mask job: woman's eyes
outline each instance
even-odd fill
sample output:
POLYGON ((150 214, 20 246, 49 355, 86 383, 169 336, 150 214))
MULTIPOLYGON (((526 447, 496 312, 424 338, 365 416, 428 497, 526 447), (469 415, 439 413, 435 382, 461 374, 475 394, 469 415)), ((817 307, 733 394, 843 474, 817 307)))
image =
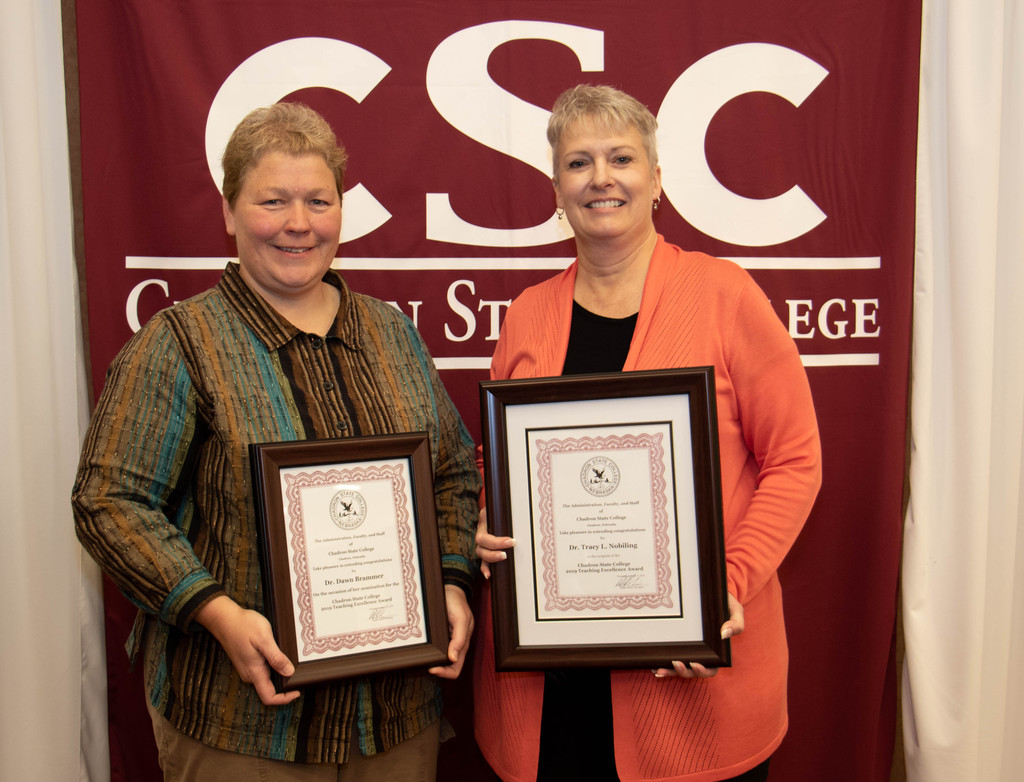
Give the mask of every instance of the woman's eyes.
MULTIPOLYGON (((635 161, 631 155, 618 155, 610 158, 610 162, 614 165, 620 165, 618 166, 628 165, 635 161)), ((570 170, 581 169, 590 162, 586 160, 574 160, 569 162, 567 168, 570 170)))
MULTIPOLYGON (((316 207, 326 207, 331 205, 330 200, 318 198, 309 199, 309 204, 316 207)), ((261 203, 267 206, 277 206, 285 204, 285 199, 279 198, 273 198, 271 199, 267 199, 261 203)))

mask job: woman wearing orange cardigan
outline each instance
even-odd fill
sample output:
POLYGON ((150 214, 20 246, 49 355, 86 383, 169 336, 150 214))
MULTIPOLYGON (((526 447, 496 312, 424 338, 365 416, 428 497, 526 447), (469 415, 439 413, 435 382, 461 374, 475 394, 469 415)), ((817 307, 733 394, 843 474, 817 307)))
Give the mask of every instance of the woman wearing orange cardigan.
MULTIPOLYGON (((646 780, 700 782, 767 779, 768 760, 785 736, 788 656, 777 568, 796 538, 813 504, 821 479, 819 438, 810 390, 797 350, 763 293, 745 271, 730 262, 678 249, 656 233, 652 219, 661 195, 654 117, 641 103, 616 89, 581 85, 559 96, 549 123, 557 207, 575 230, 578 258, 566 271, 523 292, 509 308, 491 365, 492 380, 711 365, 715 371, 730 617, 721 632, 732 639, 732 667, 716 670, 675 660, 656 670, 495 672, 489 598, 484 596, 474 684, 476 737, 486 759, 503 780, 646 780)), ((476 541, 485 574, 500 564, 515 541, 489 534, 482 518, 476 541)))

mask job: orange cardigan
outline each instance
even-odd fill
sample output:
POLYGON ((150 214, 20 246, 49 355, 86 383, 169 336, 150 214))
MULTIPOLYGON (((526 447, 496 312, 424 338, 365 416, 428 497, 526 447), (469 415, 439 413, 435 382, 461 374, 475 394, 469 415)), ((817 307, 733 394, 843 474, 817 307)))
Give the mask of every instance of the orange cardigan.
MULTIPOLYGON (((621 780, 708 782, 738 775, 762 762, 778 747, 787 729, 786 690, 788 659, 780 586, 776 572, 807 518, 821 482, 819 437, 809 385, 796 347, 761 290, 745 271, 730 262, 679 249, 659 237, 647 275, 637 322, 624 371, 710 365, 715 367, 728 589, 744 606, 746 631, 732 640, 732 665, 709 680, 656 679, 648 669, 611 672, 616 765, 621 780)), ((482 753, 506 782, 534 782, 537 773, 544 676, 538 672, 495 673, 489 589, 484 591, 474 671, 475 731, 482 753)), ((491 379, 558 376, 561 372, 568 343, 576 263, 562 273, 523 292, 508 309, 491 365, 491 379)))

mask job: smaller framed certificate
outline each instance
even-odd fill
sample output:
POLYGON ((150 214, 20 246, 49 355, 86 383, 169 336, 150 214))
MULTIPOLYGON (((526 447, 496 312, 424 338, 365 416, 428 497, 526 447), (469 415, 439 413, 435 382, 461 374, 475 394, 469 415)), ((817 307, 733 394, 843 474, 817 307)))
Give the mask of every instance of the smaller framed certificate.
POLYGON ((522 670, 567 667, 669 667, 671 661, 696 662, 709 667, 728 666, 732 660, 729 642, 720 637, 721 626, 728 617, 717 422, 713 367, 481 382, 481 398, 488 521, 493 534, 517 539, 507 561, 491 566, 491 588, 497 670, 522 670))
POLYGON ((249 445, 266 608, 278 644, 296 668, 292 677, 274 677, 278 690, 292 689, 320 682, 386 670, 446 663, 449 638, 439 547, 428 440, 426 433, 257 444, 249 445))

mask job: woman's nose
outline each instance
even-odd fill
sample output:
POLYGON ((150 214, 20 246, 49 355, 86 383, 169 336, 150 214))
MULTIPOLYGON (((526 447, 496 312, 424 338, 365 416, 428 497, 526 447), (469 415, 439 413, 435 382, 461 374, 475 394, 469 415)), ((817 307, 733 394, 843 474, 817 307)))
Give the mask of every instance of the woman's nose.
POLYGON ((612 183, 612 175, 611 168, 605 162, 598 160, 593 167, 593 173, 592 184, 596 187, 604 189, 612 183))
POLYGON ((288 207, 285 226, 286 230, 297 232, 305 232, 309 230, 310 226, 310 222, 305 203, 299 202, 292 202, 288 207))

